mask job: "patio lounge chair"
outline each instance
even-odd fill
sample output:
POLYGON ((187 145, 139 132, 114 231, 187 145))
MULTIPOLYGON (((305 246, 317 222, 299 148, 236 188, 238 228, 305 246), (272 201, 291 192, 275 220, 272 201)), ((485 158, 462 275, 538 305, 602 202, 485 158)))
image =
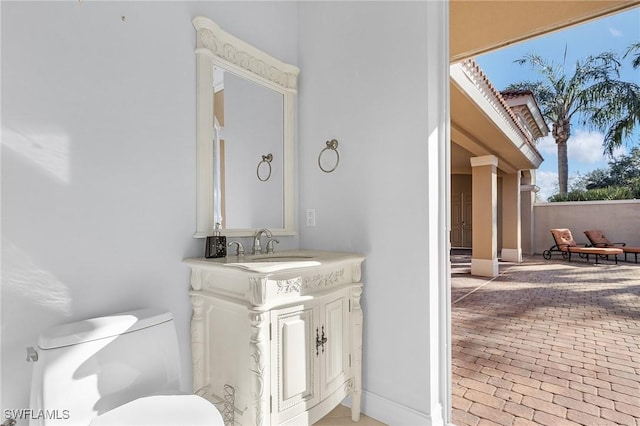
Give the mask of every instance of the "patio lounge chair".
POLYGON ((607 247, 583 247, 576 244, 569 229, 564 228, 562 229, 552 229, 551 233, 556 244, 549 249, 543 252, 543 256, 546 260, 551 258, 552 252, 557 251, 561 253, 564 258, 570 261, 572 253, 577 253, 581 257, 586 257, 588 262, 591 254, 595 257, 595 262, 597 265, 599 256, 614 256, 616 265, 618 260, 617 255, 623 254, 623 250, 619 248, 607 247))
POLYGON ((588 231, 584 231, 585 236, 586 235, 593 247, 615 247, 617 246, 623 250, 625 257, 625 261, 627 261, 627 253, 633 253, 635 256, 635 263, 638 263, 638 255, 640 252, 640 247, 627 247, 625 243, 613 243, 609 240, 607 238, 601 230, 590 230, 588 231))

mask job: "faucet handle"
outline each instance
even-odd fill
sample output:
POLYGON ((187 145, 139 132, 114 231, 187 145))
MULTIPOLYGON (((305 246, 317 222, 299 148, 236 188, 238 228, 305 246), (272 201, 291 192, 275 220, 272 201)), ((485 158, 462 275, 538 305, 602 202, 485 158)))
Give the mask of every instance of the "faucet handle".
POLYGON ((246 253, 245 252, 242 242, 235 240, 236 241, 231 241, 228 245, 230 248, 233 244, 237 244, 236 255, 238 256, 242 256, 246 253))
POLYGON ((274 253, 274 243, 280 243, 279 240, 275 239, 270 239, 267 243, 267 254, 274 253))

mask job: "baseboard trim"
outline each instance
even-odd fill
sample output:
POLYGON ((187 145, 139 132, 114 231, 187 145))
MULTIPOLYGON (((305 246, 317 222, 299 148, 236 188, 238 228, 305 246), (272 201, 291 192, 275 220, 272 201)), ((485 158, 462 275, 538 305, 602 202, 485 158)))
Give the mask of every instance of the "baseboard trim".
MULTIPOLYGON (((400 425, 413 426, 437 426, 446 424, 440 416, 442 410, 436 410, 439 418, 434 418, 425 413, 416 410, 385 398, 365 390, 362 390, 362 402, 361 409, 364 414, 388 425, 393 426, 400 425)), ((350 408, 351 404, 350 396, 342 402, 350 408)))

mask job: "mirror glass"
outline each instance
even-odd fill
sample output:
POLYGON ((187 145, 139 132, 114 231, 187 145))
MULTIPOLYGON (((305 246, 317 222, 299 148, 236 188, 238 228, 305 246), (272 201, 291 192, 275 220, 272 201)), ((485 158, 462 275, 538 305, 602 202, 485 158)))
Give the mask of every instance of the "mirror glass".
POLYGON ((213 234, 216 224, 220 223, 223 236, 252 236, 257 229, 269 228, 274 235, 295 235, 294 164, 295 115, 298 68, 277 59, 224 31, 207 17, 196 17, 193 21, 197 34, 196 43, 196 115, 197 161, 196 228, 195 237, 202 238, 213 234))
POLYGON ((284 145, 284 106, 283 95, 268 88, 242 78, 220 67, 214 67, 214 182, 214 223, 220 223, 222 229, 261 228, 284 228, 284 178, 283 171, 284 145))

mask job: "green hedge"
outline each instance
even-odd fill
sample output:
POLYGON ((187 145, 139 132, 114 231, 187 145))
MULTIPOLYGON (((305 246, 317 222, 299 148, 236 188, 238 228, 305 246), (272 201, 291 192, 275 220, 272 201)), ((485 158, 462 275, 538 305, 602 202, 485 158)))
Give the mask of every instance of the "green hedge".
POLYGON ((634 182, 634 184, 628 187, 613 186, 588 190, 574 190, 569 192, 564 196, 557 194, 549 197, 548 202, 580 201, 612 200, 635 199, 640 198, 640 182, 634 182))

